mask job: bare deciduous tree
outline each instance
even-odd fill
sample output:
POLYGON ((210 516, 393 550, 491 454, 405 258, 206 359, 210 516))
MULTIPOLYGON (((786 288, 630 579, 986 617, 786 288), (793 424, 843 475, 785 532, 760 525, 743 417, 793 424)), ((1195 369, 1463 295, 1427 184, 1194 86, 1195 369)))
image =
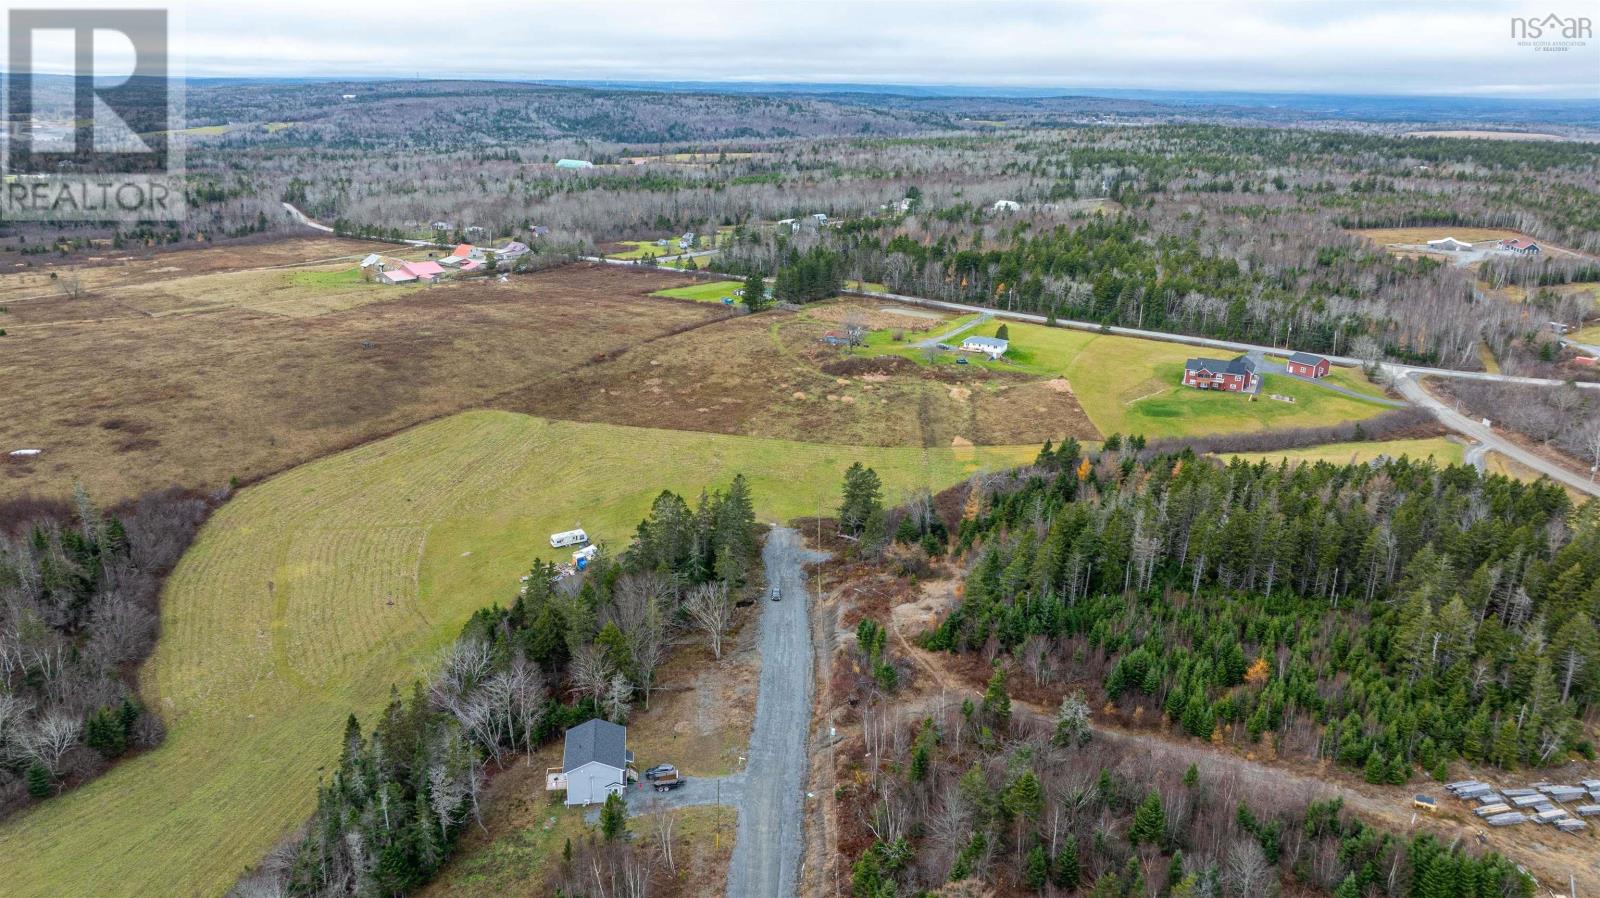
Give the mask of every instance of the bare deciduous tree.
POLYGON ((732 621, 733 607, 727 583, 720 581, 698 585, 690 591, 685 604, 688 612, 698 628, 706 634, 715 658, 720 660, 723 640, 732 621))

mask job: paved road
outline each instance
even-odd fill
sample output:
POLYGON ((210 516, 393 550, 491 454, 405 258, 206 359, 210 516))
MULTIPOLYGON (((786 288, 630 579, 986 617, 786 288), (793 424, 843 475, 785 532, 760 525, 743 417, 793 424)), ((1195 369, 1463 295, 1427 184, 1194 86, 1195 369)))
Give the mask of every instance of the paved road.
POLYGON ((1545 459, 1504 438, 1481 422, 1456 412, 1454 408, 1436 398, 1422 387, 1413 376, 1407 375, 1396 379, 1396 388, 1411 402, 1428 409, 1448 427, 1473 439, 1480 445, 1469 452, 1469 458, 1475 464, 1481 464, 1483 450, 1491 450, 1502 454, 1525 466, 1578 490, 1596 496, 1600 496, 1600 484, 1545 459))
POLYGON ((918 348, 923 348, 947 342, 956 337, 986 322, 992 318, 992 314, 985 313, 978 318, 957 327, 945 333, 919 341, 913 345, 918 348))
POLYGON ((791 898, 795 895, 801 847, 802 798, 809 769, 806 742, 810 723, 812 694, 812 656, 803 565, 823 556, 805 548, 796 530, 774 526, 762 554, 769 585, 779 585, 783 596, 778 603, 762 598, 760 686, 735 844, 726 893, 731 898, 791 898))
POLYGON ((1360 400, 1397 408, 1407 407, 1409 403, 1384 397, 1378 397, 1347 388, 1323 379, 1306 377, 1289 373, 1284 364, 1267 360, 1265 352, 1254 351, 1248 354, 1256 364, 1257 370, 1263 373, 1271 373, 1360 400))

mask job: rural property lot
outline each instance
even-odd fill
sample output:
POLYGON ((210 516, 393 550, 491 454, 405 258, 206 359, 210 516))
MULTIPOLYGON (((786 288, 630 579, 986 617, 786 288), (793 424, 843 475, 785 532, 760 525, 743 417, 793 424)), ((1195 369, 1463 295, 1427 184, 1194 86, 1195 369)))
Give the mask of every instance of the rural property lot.
MULTIPOLYGON (((799 313, 774 312, 739 317, 623 352, 613 360, 572 373, 564 390, 531 389, 507 398, 504 407, 550 417, 859 445, 894 446, 1011 445, 1073 436, 1094 441, 1099 435, 1070 391, 1030 375, 1008 375, 971 368, 921 366, 907 359, 869 358, 821 344, 822 333, 837 328, 844 302, 823 304, 799 313)), ((860 305, 868 318, 887 319, 880 300, 860 305)), ((920 319, 892 316, 913 324, 920 319)))
MULTIPOLYGON (((93 274, 102 284, 83 301, 56 297, 20 304, 10 299, 0 343, 0 381, 24 388, 7 390, 0 419, 0 451, 38 447, 44 454, 27 462, 0 457, 0 497, 31 492, 66 495, 78 479, 103 503, 173 484, 214 489, 235 477, 245 482, 441 415, 481 406, 508 390, 560 391, 568 370, 610 353, 722 315, 710 306, 646 297, 649 291, 681 282, 675 276, 576 266, 500 283, 484 280, 401 290, 349 280, 350 260, 329 266, 176 276, 148 270, 239 263, 228 251, 206 250, 162 255, 151 262, 93 274), (91 304, 106 316, 91 323, 14 327, 68 317, 56 307, 91 304), (285 283, 296 293, 292 313, 262 307, 259 293, 285 283), (212 292, 219 278, 231 282, 233 293, 212 292), (319 312, 310 307, 320 299, 336 306, 319 312), (124 304, 165 314, 128 312, 124 304), (205 311, 171 312, 198 303, 205 311), (129 283, 109 283, 120 270, 129 283)), ((298 241, 293 252, 275 243, 276 256, 317 257, 353 245, 347 241, 298 241)))
POLYGON ((141 674, 147 700, 160 710, 170 729, 164 745, 120 764, 106 775, 0 825, 7 898, 219 895, 238 873, 310 812, 319 768, 335 756, 343 719, 353 711, 367 719, 385 703, 391 685, 408 686, 476 608, 513 597, 518 577, 540 556, 550 557, 546 534, 578 524, 613 548, 621 548, 655 496, 665 487, 691 496, 746 473, 762 520, 786 520, 835 503, 843 470, 856 459, 878 469, 892 503, 916 488, 942 489, 978 469, 1015 466, 1034 457, 1037 446, 996 449, 861 448, 549 421, 503 412, 481 411, 455 415, 301 467, 241 492, 215 514, 169 580, 162 607, 162 640, 141 674))

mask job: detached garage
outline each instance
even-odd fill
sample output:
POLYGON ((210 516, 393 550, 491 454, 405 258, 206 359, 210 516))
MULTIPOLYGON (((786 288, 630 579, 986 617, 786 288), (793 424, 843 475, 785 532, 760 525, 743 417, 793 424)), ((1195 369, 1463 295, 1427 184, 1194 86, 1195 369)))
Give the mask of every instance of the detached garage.
POLYGON ((1288 357, 1286 361, 1286 369, 1289 374, 1309 378, 1320 378, 1328 375, 1330 368, 1330 363, 1327 358, 1303 352, 1296 352, 1288 357))

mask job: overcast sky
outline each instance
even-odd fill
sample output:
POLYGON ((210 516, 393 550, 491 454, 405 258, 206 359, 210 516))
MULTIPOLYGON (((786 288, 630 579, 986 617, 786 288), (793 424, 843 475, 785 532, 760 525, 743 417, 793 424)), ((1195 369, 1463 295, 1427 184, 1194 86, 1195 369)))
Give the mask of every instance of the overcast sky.
POLYGON ((1125 88, 1600 98, 1600 40, 1559 53, 1520 45, 1511 37, 1511 16, 1600 16, 1594 0, 1383 0, 1134 0, 1130 2, 941 2, 937 0, 650 0, 527 0, 448 3, 396 0, 191 0, 183 14, 186 39, 180 44, 189 75, 498 77, 502 78, 834 82, 1087 88, 1125 88))

